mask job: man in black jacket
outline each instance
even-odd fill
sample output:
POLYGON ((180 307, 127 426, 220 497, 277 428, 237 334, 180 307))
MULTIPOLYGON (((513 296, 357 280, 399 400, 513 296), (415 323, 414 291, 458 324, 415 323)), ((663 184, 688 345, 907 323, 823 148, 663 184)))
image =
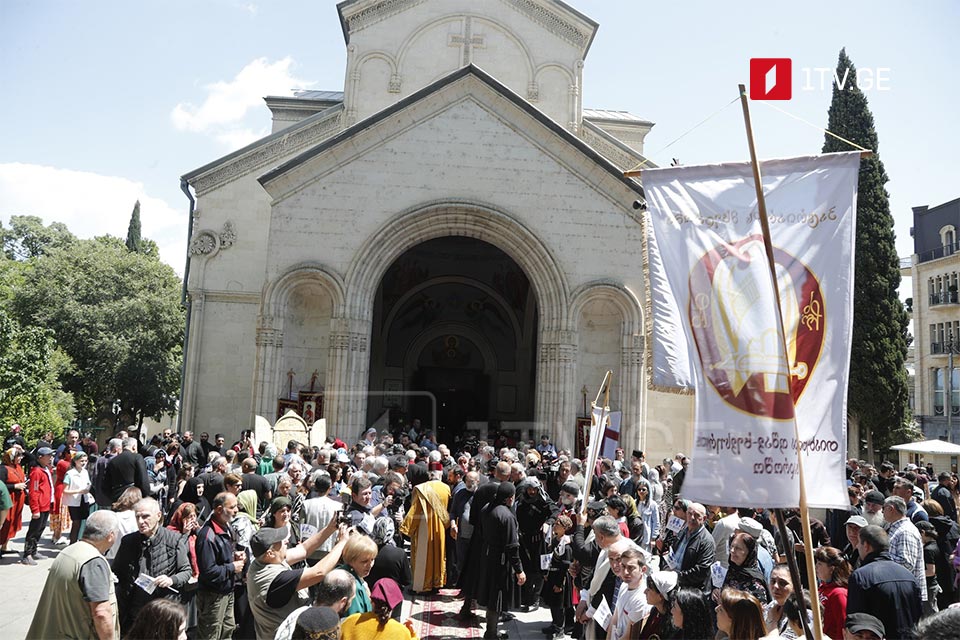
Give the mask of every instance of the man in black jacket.
POLYGON ((113 438, 108 441, 104 455, 99 456, 89 469, 89 473, 92 485, 92 492, 99 509, 110 509, 113 502, 111 489, 107 482, 108 482, 106 471, 108 465, 111 460, 121 453, 123 444, 122 440, 118 438, 113 438))
POLYGON ((229 523, 238 513, 237 497, 227 491, 217 495, 213 501, 213 511, 209 520, 198 532, 196 542, 196 553, 199 572, 197 599, 198 627, 197 636, 204 639, 223 640, 231 637, 236 625, 234 613, 234 591, 247 560, 245 553, 237 547, 237 535, 229 523))
POLYGON ((121 453, 110 460, 107 464, 105 472, 104 485, 111 498, 112 502, 116 502, 127 488, 134 486, 140 488, 143 496, 150 496, 150 486, 144 458, 137 453, 138 442, 135 438, 129 437, 123 441, 123 449, 121 453))
POLYGON ((691 503, 687 510, 687 528, 683 537, 680 541, 674 554, 670 557, 674 568, 678 575, 678 586, 696 588, 707 594, 709 590, 709 582, 710 568, 716 558, 716 546, 711 533, 704 525, 706 517, 706 508, 700 503, 691 503))
POLYGON ((192 574, 188 556, 187 538, 161 526, 162 518, 159 504, 153 498, 143 498, 133 507, 139 530, 123 537, 112 567, 118 581, 117 594, 121 631, 128 630, 141 608, 150 601, 157 598, 164 598, 179 602, 179 591, 186 585, 192 574))
POLYGON ((937 501, 943 510, 945 516, 956 523, 957 519, 957 508, 952 496, 953 478, 949 472, 941 472, 938 477, 938 485, 931 493, 931 498, 937 501))
POLYGON ((921 618, 921 598, 920 587, 912 572, 892 560, 888 552, 890 540, 883 528, 871 524, 860 530, 858 549, 863 564, 849 577, 848 590, 847 613, 868 613, 882 620, 889 639, 912 638, 912 629, 921 618))

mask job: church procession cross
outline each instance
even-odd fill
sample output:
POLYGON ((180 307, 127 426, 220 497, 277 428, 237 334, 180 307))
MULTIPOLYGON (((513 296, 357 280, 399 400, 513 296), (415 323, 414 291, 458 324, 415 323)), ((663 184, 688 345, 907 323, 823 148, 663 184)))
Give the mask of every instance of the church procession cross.
POLYGON ((464 21, 464 31, 463 35, 455 34, 450 36, 448 46, 452 47, 457 46, 462 47, 462 67, 471 64, 472 51, 473 47, 484 48, 484 36, 481 34, 473 35, 472 28, 472 18, 468 15, 464 21))

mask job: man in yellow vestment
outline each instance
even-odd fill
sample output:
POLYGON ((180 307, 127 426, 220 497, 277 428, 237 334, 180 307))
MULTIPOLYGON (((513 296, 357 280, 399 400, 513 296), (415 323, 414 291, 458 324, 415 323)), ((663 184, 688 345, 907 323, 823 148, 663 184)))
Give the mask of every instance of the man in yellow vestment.
POLYGON ((448 504, 450 497, 450 488, 442 481, 436 480, 422 483, 414 487, 410 509, 400 528, 401 533, 409 537, 411 541, 411 553, 413 580, 412 587, 415 592, 425 592, 444 587, 446 578, 445 559, 445 531, 449 526, 448 504))

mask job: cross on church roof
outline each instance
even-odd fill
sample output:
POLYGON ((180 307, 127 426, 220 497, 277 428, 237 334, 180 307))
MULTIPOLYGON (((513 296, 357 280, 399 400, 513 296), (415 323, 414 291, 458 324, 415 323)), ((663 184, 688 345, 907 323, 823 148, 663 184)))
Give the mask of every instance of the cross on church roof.
POLYGON ((473 47, 484 48, 484 36, 481 34, 473 35, 472 30, 472 18, 467 16, 464 21, 464 33, 451 35, 447 46, 458 46, 462 47, 462 66, 470 65, 472 61, 472 51, 473 47))

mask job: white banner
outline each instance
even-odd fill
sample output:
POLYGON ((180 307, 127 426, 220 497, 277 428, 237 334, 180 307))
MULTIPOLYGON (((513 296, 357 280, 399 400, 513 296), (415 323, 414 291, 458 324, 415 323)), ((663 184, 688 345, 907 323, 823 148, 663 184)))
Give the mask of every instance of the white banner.
POLYGON ((601 457, 615 460, 616 450, 619 446, 622 412, 617 411, 608 413, 606 426, 602 431, 602 436, 601 457))
POLYGON ((759 218, 753 176, 749 163, 644 170, 642 176, 651 224, 647 236, 653 327, 651 350, 653 386, 696 388, 696 418, 693 457, 684 485, 684 497, 710 504, 733 506, 792 507, 798 505, 797 450, 802 450, 809 506, 844 508, 849 505, 845 488, 846 398, 852 328, 853 269, 859 152, 761 162, 761 172, 774 252, 789 365, 787 372, 759 218), (794 408, 801 444, 794 437, 794 408))

